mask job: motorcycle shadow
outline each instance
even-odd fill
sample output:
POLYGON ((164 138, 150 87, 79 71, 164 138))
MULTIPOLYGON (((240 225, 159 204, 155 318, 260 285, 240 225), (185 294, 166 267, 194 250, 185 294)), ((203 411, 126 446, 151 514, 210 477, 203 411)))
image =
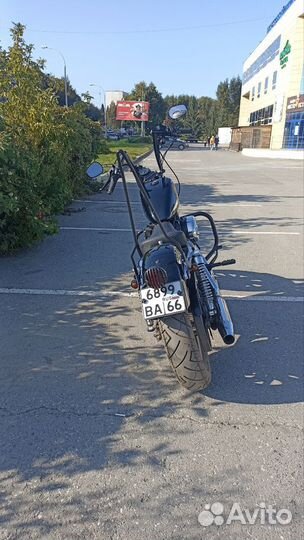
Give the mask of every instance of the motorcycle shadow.
POLYGON ((237 341, 234 346, 223 348, 220 344, 220 338, 216 338, 216 344, 219 345, 211 356, 213 382, 204 393, 206 396, 228 402, 254 404, 277 404, 302 402, 303 396, 303 328, 302 324, 303 310, 303 281, 287 279, 276 275, 247 272, 222 272, 217 272, 221 289, 237 295, 245 291, 253 294, 254 300, 228 299, 228 304, 234 322, 237 341), (286 297, 287 301, 275 301, 280 297, 286 297))

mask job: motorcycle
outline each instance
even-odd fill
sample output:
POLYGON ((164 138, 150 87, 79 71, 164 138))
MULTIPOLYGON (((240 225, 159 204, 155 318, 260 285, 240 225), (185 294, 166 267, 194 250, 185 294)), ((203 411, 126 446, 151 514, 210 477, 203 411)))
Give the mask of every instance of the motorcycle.
MULTIPOLYGON (((205 388, 211 383, 211 371, 208 353, 212 350, 213 331, 218 330, 225 344, 230 345, 234 343, 235 339, 233 324, 227 305, 221 294, 213 268, 236 263, 234 259, 216 262, 221 247, 215 223, 211 215, 203 210, 180 216, 178 212, 179 206, 180 182, 165 158, 170 145, 164 154, 159 150, 166 137, 172 137, 172 130, 162 124, 152 129, 153 147, 158 170, 154 171, 133 162, 124 150, 117 151, 117 163, 111 167, 107 183, 102 187, 111 195, 114 191, 118 180, 122 180, 135 245, 131 255, 134 273, 130 286, 138 291, 148 332, 153 332, 157 340, 162 341, 169 361, 179 383, 188 390, 197 391, 205 388), (137 232, 131 205, 126 178, 126 168, 132 173, 139 189, 142 206, 148 221, 147 227, 137 232), (207 219, 213 234, 213 246, 207 254, 203 255, 199 242, 198 218, 207 219), (177 189, 173 180, 165 175, 164 162, 170 168, 179 183, 177 189)), ((177 120, 188 111, 183 104, 169 108, 168 115, 171 120, 177 120)), ((91 179, 96 178, 104 171, 99 162, 93 162, 86 172, 91 179)))

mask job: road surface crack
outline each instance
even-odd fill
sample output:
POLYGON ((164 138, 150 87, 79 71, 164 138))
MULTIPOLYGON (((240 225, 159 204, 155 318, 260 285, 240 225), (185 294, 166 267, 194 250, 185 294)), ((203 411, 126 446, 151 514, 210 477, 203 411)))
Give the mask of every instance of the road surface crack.
POLYGON ((42 412, 53 415, 84 417, 92 417, 90 418, 105 416, 117 418, 124 418, 132 420, 149 419, 153 420, 162 419, 179 422, 182 420, 188 421, 206 426, 229 427, 236 429, 244 427, 266 428, 273 427, 288 429, 297 429, 303 432, 303 426, 296 424, 288 424, 281 422, 272 421, 268 422, 241 421, 228 418, 223 420, 208 418, 196 418, 192 416, 183 414, 174 414, 176 413, 167 414, 160 411, 155 413, 138 411, 115 411, 111 410, 105 411, 77 411, 72 409, 68 410, 55 407, 40 406, 17 411, 13 411, 5 407, 0 407, 0 417, 15 417, 28 415, 42 412))

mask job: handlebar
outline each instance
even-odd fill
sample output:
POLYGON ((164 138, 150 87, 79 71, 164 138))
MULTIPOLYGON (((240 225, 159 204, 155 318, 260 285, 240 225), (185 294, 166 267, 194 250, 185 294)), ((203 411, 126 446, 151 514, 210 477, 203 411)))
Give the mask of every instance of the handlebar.
MULTIPOLYGON (((113 193, 116 187, 117 183, 122 177, 120 169, 114 165, 113 165, 109 172, 109 176, 107 181, 102 188, 101 191, 106 191, 110 195, 113 193)), ((144 182, 151 179, 151 177, 154 177, 157 173, 153 171, 146 167, 139 165, 133 165, 136 171, 142 180, 144 182)))
MULTIPOLYGON (((170 128, 163 125, 158 125, 153 128, 151 132, 153 141, 153 147, 160 174, 164 174, 163 163, 164 159, 160 151, 160 141, 166 137, 171 136, 173 133, 170 128)), ((122 178, 122 174, 120 168, 115 165, 113 165, 110 170, 109 177, 105 185, 103 186, 102 191, 105 189, 110 196, 113 193, 116 187, 118 180, 122 178)), ((143 181, 151 179, 151 175, 157 174, 156 172, 149 169, 141 166, 142 165, 137 166, 134 164, 133 166, 137 173, 143 181)))
POLYGON ((121 177, 121 175, 119 169, 114 165, 113 165, 110 170, 108 179, 107 180, 100 190, 100 192, 105 191, 110 195, 113 193, 116 187, 118 181, 121 177))
POLYGON ((159 144, 160 146, 160 140, 165 137, 168 136, 172 135, 172 133, 170 129, 163 125, 157 125, 156 127, 152 129, 153 147, 155 156, 159 169, 159 170, 162 174, 164 172, 162 159, 161 158, 160 149, 159 144))

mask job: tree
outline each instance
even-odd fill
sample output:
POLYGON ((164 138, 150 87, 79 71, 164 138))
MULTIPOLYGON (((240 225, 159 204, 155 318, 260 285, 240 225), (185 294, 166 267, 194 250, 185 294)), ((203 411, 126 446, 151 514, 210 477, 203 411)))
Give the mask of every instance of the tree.
POLYGON ((238 124, 239 108, 241 92, 241 85, 242 85, 240 77, 235 77, 230 80, 226 79, 225 81, 219 83, 216 93, 218 102, 218 118, 219 126, 225 126, 236 127, 238 124))
MULTIPOLYGON (((189 134, 189 132, 197 137, 201 136, 202 129, 202 124, 198 102, 196 97, 192 96, 188 101, 187 114, 181 119, 181 123, 182 127, 186 129, 189 134)), ((182 101, 185 103, 185 100, 182 101)))
POLYGON ((218 104, 218 126, 230 126, 230 119, 231 111, 230 104, 229 87, 229 83, 227 78, 225 81, 219 83, 216 93, 218 104))
POLYGON ((84 114, 85 104, 80 102, 69 108, 60 107, 53 88, 45 86, 43 70, 44 64, 42 60, 35 62, 32 58, 33 46, 25 43, 23 36, 25 26, 16 23, 11 32, 13 44, 7 52, 0 50, 1 77, 0 82, 0 253, 23 245, 27 245, 42 237, 45 232, 53 232, 55 223, 49 218, 55 213, 62 211, 65 205, 75 193, 79 192, 84 181, 85 168, 97 154, 100 136, 97 124, 90 121, 84 114))
POLYGON ((110 106, 107 107, 107 127, 115 130, 119 128, 119 121, 116 120, 116 104, 112 101, 110 105, 110 106))
MULTIPOLYGON (((59 106, 65 106, 65 85, 64 78, 58 78, 50 74, 45 74, 45 88, 51 87, 55 92, 58 99, 59 106)), ((76 103, 81 101, 81 97, 78 95, 76 91, 72 86, 69 80, 67 78, 67 84, 68 106, 72 106, 76 103)))
MULTIPOLYGON (((103 120, 104 115, 99 108, 95 106, 92 102, 92 96, 87 92, 79 96, 76 91, 71 84, 69 80, 67 80, 67 85, 68 103, 69 107, 74 105, 83 101, 87 104, 87 106, 84 111, 87 117, 94 121, 98 121, 103 120), (90 99, 86 98, 90 95, 90 99)), ((55 77, 49 74, 44 74, 44 78, 43 83, 45 89, 50 88, 54 91, 57 97, 60 106, 65 106, 65 96, 64 79, 55 77)))
POLYGON ((202 121, 202 135, 205 140, 207 137, 217 133, 218 128, 220 125, 218 122, 218 101, 209 97, 202 97, 198 99, 200 114, 202 121))
POLYGON ((241 94, 242 82, 239 76, 230 79, 229 89, 229 93, 231 112, 231 120, 230 127, 237 127, 238 125, 239 113, 241 94))

